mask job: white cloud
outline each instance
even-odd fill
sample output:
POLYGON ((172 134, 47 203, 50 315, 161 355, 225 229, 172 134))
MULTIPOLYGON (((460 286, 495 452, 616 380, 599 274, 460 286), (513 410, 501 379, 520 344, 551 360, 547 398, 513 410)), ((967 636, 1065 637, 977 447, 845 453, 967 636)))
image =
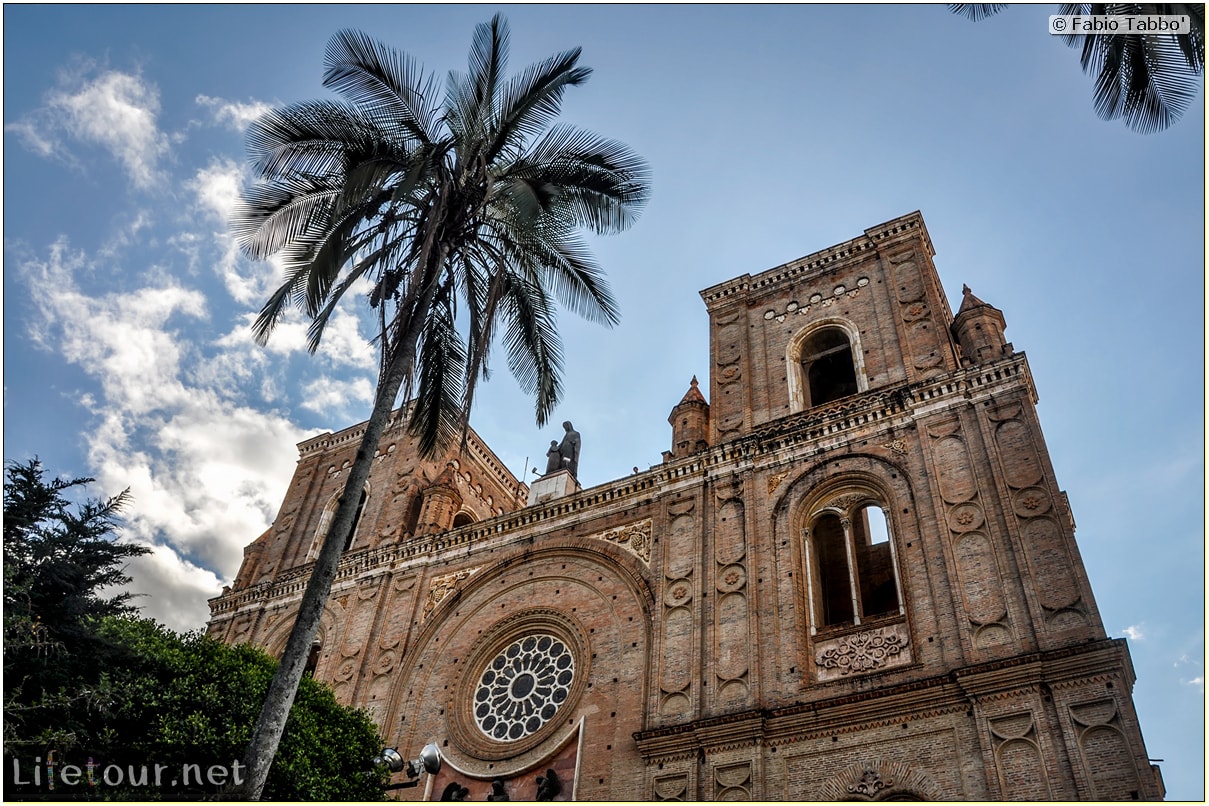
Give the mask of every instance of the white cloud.
POLYGON ((246 179, 245 171, 232 159, 218 159, 201 168, 186 185, 194 195, 196 208, 207 219, 217 226, 208 234, 211 241, 221 251, 215 268, 231 297, 242 305, 262 305, 280 281, 281 273, 274 261, 251 261, 241 254, 238 244, 229 229, 229 221, 240 199, 240 190, 246 179))
POLYGON ((1188 680, 1181 681, 1183 684, 1199 689, 1203 694, 1204 690, 1204 676, 1198 676, 1188 680))
POLYGON ((1141 625, 1133 625, 1126 627, 1123 631, 1124 635, 1131 641, 1139 641, 1144 639, 1145 635, 1141 625))
POLYGON ((196 97, 195 102, 199 105, 210 110, 215 122, 226 125, 238 132, 242 132, 261 115, 272 108, 269 104, 258 101, 253 101, 245 103, 207 96, 203 94, 196 97))
POLYGON ((125 569, 132 579, 131 588, 141 594, 130 602, 140 609, 140 615, 153 618, 177 631, 193 630, 203 626, 210 616, 206 599, 218 594, 221 584, 219 578, 209 571, 186 561, 168 546, 154 546, 151 554, 133 559, 125 569))
POLYGON ((63 75, 59 87, 48 94, 42 107, 5 128, 20 137, 27 147, 43 157, 57 156, 78 167, 82 162, 69 152, 62 139, 63 135, 104 148, 122 165, 135 187, 150 188, 160 179, 159 162, 168 154, 170 139, 158 129, 156 118, 160 109, 158 88, 138 75, 107 69, 98 75, 88 76, 89 71, 63 75))
POLYGON ((374 386, 369 377, 360 377, 349 380, 343 380, 327 377, 321 377, 307 384, 304 390, 302 408, 318 413, 335 422, 353 421, 363 419, 366 415, 357 416, 351 413, 351 404, 357 402, 372 404, 374 391, 374 386))
POLYGON ((201 294, 161 275, 144 287, 123 293, 87 294, 75 279, 92 268, 88 257, 59 241, 45 260, 28 260, 22 267, 28 287, 40 289, 31 297, 41 341, 96 378, 101 394, 83 398, 96 418, 86 434, 90 471, 106 491, 130 487, 133 500, 126 519, 125 539, 156 547, 156 555, 132 565, 133 589, 153 596, 141 601, 145 611, 177 628, 202 626, 207 616, 206 598, 218 594, 221 580, 235 576, 244 546, 271 523, 297 458, 295 444, 308 435, 280 414, 258 411, 240 402, 235 384, 214 383, 222 354, 205 361, 183 330, 205 315, 205 301, 201 294))

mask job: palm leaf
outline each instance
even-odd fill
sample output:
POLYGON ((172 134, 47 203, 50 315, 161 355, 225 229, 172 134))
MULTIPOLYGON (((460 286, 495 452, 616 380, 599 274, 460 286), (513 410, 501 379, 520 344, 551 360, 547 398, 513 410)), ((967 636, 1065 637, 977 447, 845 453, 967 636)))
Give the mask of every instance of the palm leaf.
POLYGON ((1008 4, 948 4, 947 7, 951 12, 970 20, 976 22, 999 13, 1006 8, 1008 4))
POLYGON ((324 86, 336 90, 362 108, 383 131, 404 133, 423 144, 435 140, 437 112, 434 104, 435 80, 426 75, 414 60, 406 54, 382 44, 360 31, 342 29, 330 39, 325 52, 324 86))

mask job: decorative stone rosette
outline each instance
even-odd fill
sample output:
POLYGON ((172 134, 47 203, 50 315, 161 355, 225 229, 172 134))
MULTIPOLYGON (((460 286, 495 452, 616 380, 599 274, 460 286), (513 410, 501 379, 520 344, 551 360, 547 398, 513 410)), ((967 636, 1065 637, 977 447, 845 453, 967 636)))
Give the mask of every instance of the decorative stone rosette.
POLYGON ((823 681, 887 669, 911 663, 908 633, 903 625, 892 626, 859 632, 820 642, 816 646, 815 658, 819 679, 823 681))

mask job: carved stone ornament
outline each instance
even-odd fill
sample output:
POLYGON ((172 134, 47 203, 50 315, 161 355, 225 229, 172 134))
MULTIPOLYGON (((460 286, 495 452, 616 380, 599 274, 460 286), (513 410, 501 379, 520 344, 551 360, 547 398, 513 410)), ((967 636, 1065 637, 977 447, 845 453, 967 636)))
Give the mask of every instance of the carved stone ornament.
POLYGON ((876 771, 872 769, 866 769, 860 780, 857 783, 847 786, 848 792, 872 797, 878 792, 883 789, 893 786, 893 780, 883 780, 880 774, 876 771))
POLYGON ((908 639, 906 634, 892 627, 888 627, 849 635, 838 638, 816 654, 816 662, 821 670, 835 670, 842 676, 872 671, 890 666, 899 665, 899 661, 906 660, 908 639))
POLYGON ((905 455, 907 452, 907 445, 905 441, 901 439, 895 439, 887 443, 886 443, 881 446, 890 450, 898 454, 905 455))
POLYGON ((456 572, 435 578, 431 582, 423 612, 422 619, 426 619, 444 598, 457 587, 458 583, 472 575, 476 569, 457 571, 456 572))
POLYGON ((771 495, 781 483, 789 474, 789 469, 772 475, 768 478, 768 494, 771 495))
POLYGON ((650 560, 652 519, 646 519, 638 522, 592 534, 590 537, 615 543, 636 556, 645 564, 649 566, 650 560))
POLYGON ((857 494, 851 494, 839 497, 830 502, 829 506, 840 510, 846 512, 854 505, 863 500, 864 496, 857 494))

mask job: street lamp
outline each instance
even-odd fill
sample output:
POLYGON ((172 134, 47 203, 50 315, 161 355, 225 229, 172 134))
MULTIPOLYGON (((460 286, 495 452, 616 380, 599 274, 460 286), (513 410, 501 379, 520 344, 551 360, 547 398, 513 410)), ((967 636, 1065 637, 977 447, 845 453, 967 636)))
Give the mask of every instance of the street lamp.
POLYGON ((423 771, 433 776, 441 770, 442 760, 437 744, 429 744, 424 747, 416 759, 407 762, 395 748, 385 748, 370 762, 376 767, 386 767, 392 773, 404 771, 410 780, 385 786, 389 790, 413 787, 419 784, 419 777, 423 771))

